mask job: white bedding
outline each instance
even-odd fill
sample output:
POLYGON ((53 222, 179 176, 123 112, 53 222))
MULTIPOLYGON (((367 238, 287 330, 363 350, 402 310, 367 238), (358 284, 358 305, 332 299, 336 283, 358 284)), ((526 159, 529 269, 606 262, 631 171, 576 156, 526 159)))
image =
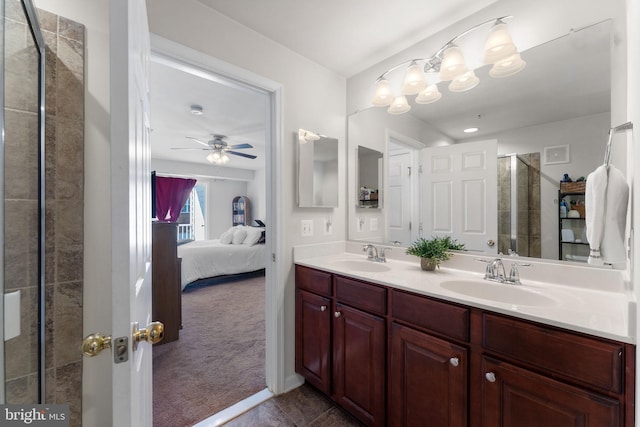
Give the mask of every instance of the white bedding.
POLYGON ((178 246, 178 257, 182 258, 181 267, 181 284, 183 290, 190 283, 196 280, 218 276, 256 271, 265 268, 266 254, 265 244, 256 244, 252 246, 241 244, 223 244, 217 239, 213 240, 196 241, 178 246))

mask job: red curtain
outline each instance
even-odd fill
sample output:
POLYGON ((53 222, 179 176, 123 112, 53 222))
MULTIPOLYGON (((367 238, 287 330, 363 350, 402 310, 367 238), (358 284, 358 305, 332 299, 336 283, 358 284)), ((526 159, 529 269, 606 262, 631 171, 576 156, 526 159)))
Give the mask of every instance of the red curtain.
POLYGON ((188 179, 169 177, 164 177, 156 176, 156 216, 159 221, 164 222, 176 222, 180 214, 180 212, 196 183, 196 179, 188 179))

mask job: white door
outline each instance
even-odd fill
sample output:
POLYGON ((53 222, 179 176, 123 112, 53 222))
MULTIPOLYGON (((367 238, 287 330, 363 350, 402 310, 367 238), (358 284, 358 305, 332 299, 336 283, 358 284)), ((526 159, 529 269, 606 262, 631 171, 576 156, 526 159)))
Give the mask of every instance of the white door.
POLYGON ((387 225, 388 235, 386 240, 389 242, 399 242, 400 245, 407 246, 411 243, 411 229, 412 225, 411 221, 412 203, 411 190, 412 160, 410 151, 404 148, 401 152, 393 151, 389 151, 387 203, 387 225))
POLYGON ((152 349, 150 343, 142 342, 133 352, 132 329, 136 321, 144 329, 151 321, 151 246, 149 114, 148 91, 148 60, 150 53, 149 35, 145 0, 118 0, 110 2, 110 73, 111 155, 112 279, 112 328, 111 333, 114 338, 126 336, 129 340, 128 361, 113 365, 112 384, 113 426, 152 426, 152 349))
POLYGON ((497 140, 463 143, 425 149, 424 170, 425 187, 424 202, 424 219, 425 237, 436 235, 450 235, 460 243, 464 243, 467 250, 492 254, 496 254, 497 228, 497 140))

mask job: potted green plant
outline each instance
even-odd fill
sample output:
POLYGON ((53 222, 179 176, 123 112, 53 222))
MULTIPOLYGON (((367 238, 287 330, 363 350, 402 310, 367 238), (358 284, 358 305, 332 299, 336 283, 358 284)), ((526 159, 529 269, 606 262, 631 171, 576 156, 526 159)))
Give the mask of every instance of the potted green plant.
POLYGON ((411 244, 406 250, 407 254, 420 257, 421 261, 421 269, 431 271, 440 266, 441 261, 448 260, 451 256, 451 250, 460 250, 464 249, 464 244, 460 243, 448 236, 440 237, 435 236, 430 239, 420 238, 411 244))

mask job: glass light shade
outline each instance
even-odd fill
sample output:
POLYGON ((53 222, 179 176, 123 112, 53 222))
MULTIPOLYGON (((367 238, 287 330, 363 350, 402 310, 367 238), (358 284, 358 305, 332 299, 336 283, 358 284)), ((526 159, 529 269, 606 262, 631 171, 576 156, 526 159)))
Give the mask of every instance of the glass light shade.
POLYGON ((491 28, 484 47, 484 60, 486 64, 493 64, 517 53, 517 49, 508 31, 506 23, 499 21, 491 28))
POLYGON ((211 152, 206 156, 206 160, 210 162, 211 163, 216 163, 216 159, 215 152, 211 152))
POLYGON ((443 56, 443 60, 440 66, 439 78, 443 81, 453 80, 454 79, 467 71, 467 69, 461 49, 456 46, 451 46, 444 51, 443 56))
POLYGON ((408 68, 405 77, 402 89, 402 93, 405 95, 413 95, 417 94, 426 88, 427 86, 423 70, 416 62, 412 62, 408 68))
POLYGON ((220 156, 220 161, 221 163, 226 164, 230 159, 226 153, 222 152, 222 154, 220 156))
POLYGON ((522 59, 520 55, 517 53, 494 64, 490 70, 489 75, 496 78, 507 77, 516 74, 526 67, 526 62, 522 59))
POLYGON ((471 89, 478 85, 479 79, 475 74, 473 70, 471 70, 456 78, 448 86, 449 90, 453 92, 463 92, 471 89))
POLYGON ((430 85, 424 90, 415 98, 415 102, 419 104, 427 104, 435 102, 439 100, 442 96, 442 95, 438 88, 435 84, 430 85))
POLYGON ((387 111, 391 114, 402 114, 408 112, 411 108, 405 96, 399 96, 394 99, 392 103, 389 107, 387 111))
POLYGON ((376 87, 374 96, 372 102, 373 106, 390 106, 394 99, 390 84, 386 79, 379 79, 376 83, 376 87))

